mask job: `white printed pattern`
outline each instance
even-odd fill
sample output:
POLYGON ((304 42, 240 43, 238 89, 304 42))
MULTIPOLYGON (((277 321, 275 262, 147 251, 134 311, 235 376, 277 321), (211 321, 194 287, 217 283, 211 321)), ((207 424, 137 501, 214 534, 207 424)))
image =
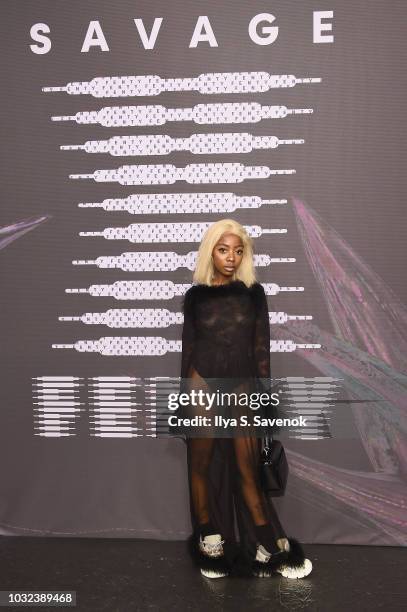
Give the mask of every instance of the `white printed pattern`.
MULTIPOLYGON (((111 328, 167 328, 174 324, 183 324, 183 312, 172 312, 167 309, 159 308, 140 308, 138 309, 110 309, 104 312, 88 312, 80 316, 60 316, 59 321, 76 321, 88 324, 106 325, 111 328)), ((269 319, 272 324, 283 324, 290 320, 308 320, 313 318, 311 316, 289 315, 283 312, 269 312, 269 319)))
POLYGON ((103 376, 88 378, 69 376, 41 376, 33 378, 33 403, 39 407, 34 409, 34 435, 46 437, 57 437, 76 436, 78 432, 78 417, 83 420, 85 409, 78 406, 89 406, 89 427, 91 436, 122 438, 147 435, 155 437, 156 433, 133 433, 137 431, 151 431, 149 419, 154 417, 147 414, 156 410, 145 408, 135 408, 142 405, 138 400, 138 388, 143 386, 142 379, 138 378, 122 376, 113 377, 103 376), (137 413, 143 413, 142 419, 137 413))
POLYGON ((282 144, 304 144, 304 139, 280 139, 275 136, 257 136, 247 133, 213 133, 209 134, 193 134, 187 138, 174 138, 164 134, 127 136, 116 136, 106 140, 91 140, 82 145, 61 145, 60 150, 81 150, 87 153, 108 153, 113 156, 128 156, 141 155, 145 156, 166 155, 176 151, 187 151, 193 154, 220 154, 249 153, 257 149, 275 149, 282 144))
POLYGON ((280 119, 292 115, 313 113, 313 108, 289 109, 285 106, 279 105, 269 106, 260 104, 256 102, 235 102, 237 103, 198 104, 190 108, 167 108, 161 105, 148 105, 104 107, 97 111, 81 111, 72 116, 51 116, 52 121, 74 121, 79 124, 97 124, 106 127, 155 126, 160 126, 170 122, 178 122, 187 121, 202 125, 225 124, 257 123, 264 119, 280 119))
POLYGON ((298 429, 291 429, 293 438, 301 439, 316 440, 331 437, 329 426, 329 422, 335 406, 335 402, 340 390, 340 386, 336 382, 342 380, 331 377, 303 378, 303 377, 287 377, 281 386, 284 396, 284 402, 287 407, 286 413, 293 418, 302 416, 306 418, 306 425, 298 429))
POLYGON ((321 83, 321 78, 316 77, 298 78, 293 75, 272 75, 264 71, 253 71, 251 72, 228 72, 202 73, 198 77, 170 78, 165 79, 155 75, 143 75, 96 77, 90 81, 70 82, 65 86, 43 87, 41 91, 48 92, 62 91, 72 95, 84 94, 99 98, 112 97, 155 96, 167 91, 197 91, 202 94, 244 93, 255 92, 264 92, 274 88, 288 88, 303 83, 321 83))
POLYGON ((121 280, 109 285, 105 284, 92 285, 88 288, 77 289, 73 288, 71 289, 67 288, 65 293, 87 293, 95 297, 109 296, 122 300, 136 299, 140 300, 167 299, 171 299, 176 296, 182 296, 190 286, 190 284, 176 284, 169 280, 146 281, 140 280, 121 280))
MULTIPOLYGON (((38 376, 33 379, 33 402, 37 406, 33 408, 35 436, 54 437, 75 436, 79 433, 78 426, 78 416, 83 421, 85 416, 89 417, 89 428, 92 436, 119 438, 145 436, 155 437, 167 433, 168 409, 157 407, 157 398, 161 395, 167 397, 169 386, 174 385, 174 392, 178 390, 179 379, 175 377, 139 378, 127 376, 100 376, 87 378, 71 376, 38 376), (137 400, 139 387, 144 387, 144 392, 147 399, 143 405, 137 400), (81 405, 90 407, 88 416, 84 410, 81 405)), ((330 377, 307 378, 299 377, 289 377, 275 380, 280 382, 280 387, 291 408, 287 410, 287 414, 302 416, 306 416, 308 422, 293 437, 303 439, 318 439, 326 437, 326 428, 332 412, 333 402, 339 391, 338 379, 330 377)))
POLYGON ((106 325, 112 328, 166 328, 173 324, 181 324, 183 321, 183 314, 169 311, 168 309, 156 308, 142 308, 140 309, 110 309, 104 313, 88 312, 80 316, 60 316, 58 320, 65 321, 79 321, 86 324, 91 324, 106 325))
POLYGON ((144 420, 138 413, 144 413, 145 409, 135 407, 142 405, 137 394, 143 385, 142 379, 136 379, 129 377, 107 377, 101 376, 88 379, 89 391, 89 414, 91 435, 97 437, 137 437, 149 434, 134 432, 143 432, 144 420))
POLYGON ((49 437, 62 437, 74 435, 76 422, 82 415, 85 409, 80 399, 80 390, 83 378, 71 376, 43 376, 33 378, 32 386, 34 429, 34 435, 49 437))
POLYGON ((240 163, 210 163, 206 164, 189 164, 182 169, 171 164, 155 165, 151 164, 139 165, 123 165, 115 169, 97 170, 90 174, 70 174, 69 179, 92 179, 98 182, 117 182, 123 185, 146 185, 173 184, 178 181, 185 181, 190 184, 217 183, 240 183, 247 179, 264 179, 276 174, 294 174, 296 169, 285 169, 277 170, 264 166, 246 166, 240 163))
MULTIPOLYGON (((125 252, 118 256, 100 256, 93 260, 72 260, 73 265, 95 265, 100 268, 119 268, 125 271, 133 272, 148 271, 173 271, 181 267, 185 267, 190 270, 194 270, 197 256, 197 251, 191 251, 185 255, 181 255, 174 252, 159 251, 145 252, 125 252)), ((297 260, 294 258, 272 258, 266 254, 256 254, 254 257, 254 266, 267 266, 273 263, 291 263, 297 260)))
MULTIPOLYGON (((88 236, 101 237, 111 240, 119 240, 126 239, 133 243, 168 242, 200 242, 205 232, 213 222, 183 222, 175 223, 165 222, 163 223, 148 223, 132 224, 127 227, 108 227, 101 231, 95 231, 79 232, 79 236, 90 237, 88 236)), ((245 228, 249 235, 253 238, 266 234, 282 234, 287 233, 287 228, 276 229, 272 228, 268 229, 264 229, 257 225, 250 226, 246 225, 245 228)))
POLYGON ((276 199, 266 200, 256 196, 240 196, 230 192, 197 192, 195 193, 176 193, 132 194, 125 198, 108 198, 100 202, 93 202, 79 203, 78 206, 84 208, 102 208, 107 211, 124 211, 134 214, 194 213, 207 213, 232 212, 237 209, 246 208, 259 208, 264 204, 277 205, 287 204, 287 199, 276 199))
MULTIPOLYGON (((182 340, 168 340, 162 337, 140 336, 109 336, 94 340, 80 340, 72 344, 53 344, 52 348, 71 348, 81 352, 97 352, 102 355, 117 356, 162 356, 170 352, 182 352, 182 340)), ((278 341, 270 340, 270 346, 271 352, 292 352, 299 348, 303 349, 307 348, 321 348, 320 344, 305 343, 295 344, 292 340, 278 341)))
MULTIPOLYGON (((112 297, 118 300, 167 300, 177 296, 182 296, 192 284, 176 284, 169 280, 145 281, 140 280, 130 281, 123 280, 108 284, 99 284, 91 285, 87 288, 67 288, 65 293, 82 293, 91 295, 93 297, 112 297)), ((288 287, 280 286, 274 283, 263 283, 264 291, 269 295, 276 295, 281 292, 295 292, 304 291, 304 287, 288 287)))
MULTIPOLYGON (((73 116, 51 117, 55 121, 73 120, 80 124, 99 123, 105 127, 118 126, 162 125, 171 121, 192 121, 199 124, 242 123, 256 123, 264 119, 286 117, 290 114, 310 114, 314 109, 288 109, 284 106, 268 106, 250 102, 199 104, 191 108, 167 108, 161 105, 104 107, 98 111, 80 112, 73 116)), ((116 156, 131 155, 162 155, 177 151, 188 151, 195 154, 249 153, 256 149, 273 149, 280 144, 303 143, 303 140, 280 140, 274 136, 257 136, 240 133, 194 134, 187 138, 172 138, 166 135, 117 136, 104 141, 88 141, 83 145, 60 146, 66 150, 84 150, 88 152, 109 153, 116 156)), ((217 73, 201 76, 196 79, 170 79, 166 81, 154 76, 138 77, 119 77, 95 79, 90 83, 74 83, 65 88, 43 88, 44 91, 65 91, 72 93, 110 94, 115 97, 129 95, 154 95, 153 89, 165 83, 174 91, 196 86, 197 82, 209 93, 226 93, 248 91, 265 91, 272 86, 292 86, 301 80, 281 78, 259 73, 217 73), (144 87, 144 93, 136 92, 134 87, 144 87)), ((246 166, 236 163, 212 164, 190 164, 182 169, 170 164, 148 165, 124 165, 117 169, 97 170, 89 175, 69 175, 72 179, 92 178, 98 182, 118 182, 123 185, 171 184, 181 179, 192 184, 241 182, 247 178, 267 178, 272 174, 293 174, 295 170, 273 170, 266 166, 246 166)), ((162 229, 166 233, 164 242, 182 240, 199 241, 210 223, 192 224, 159 224, 149 223, 116 228, 109 227, 101 232, 79 232, 84 236, 103 236, 109 239, 127 239, 134 242, 158 242, 162 237, 162 229)), ((157 196, 157 212, 176 212, 164 206, 176 198, 181 212, 191 212, 188 200, 193 199, 198 212, 221 211, 221 206, 236 206, 237 195, 222 202, 219 193, 217 207, 209 199, 210 194, 146 194, 135 195, 124 199, 104 200, 102 207, 112 210, 140 210, 143 204, 148 206, 144 212, 151 214, 150 201, 157 196)), ((197 253, 191 252, 184 256, 169 252, 141 252, 137 253, 123 253, 117 257, 99 257, 95 260, 73 260, 74 265, 96 264, 100 267, 118 267, 131 271, 154 270, 173 270, 182 265, 192 270, 197 253)), ((73 345, 55 344, 54 348, 73 348, 105 354, 150 354, 146 342, 155 354, 162 354, 156 341, 166 341, 166 353, 175 343, 161 338, 114 337, 91 341, 79 341, 73 345)), ((112 309, 104 313, 85 313, 84 320, 117 327, 128 326, 137 323, 142 326, 160 327, 166 320, 165 312, 173 322, 179 322, 180 313, 172 313, 163 309, 112 309)), ((111 285, 93 285, 88 289, 68 289, 67 293, 109 293, 113 290, 118 296, 131 287, 119 281, 111 285)), ((294 258, 271 258, 266 255, 255 255, 255 265, 268 265, 273 262, 292 262, 294 258)), ((290 341, 273 343, 275 350, 294 350, 298 347, 314 348, 320 345, 296 345, 290 341)), ((286 233, 285 229, 263 229, 258 226, 251 226, 253 237, 264 233, 286 233)), ((239 198, 249 209, 260 206, 260 198, 239 198)), ((270 292, 303 290, 303 287, 281 287, 269 283, 270 292)), ((278 322, 290 320, 286 313, 269 313, 278 322)), ((97 207, 99 204, 83 203, 81 207, 97 207)), ((79 317, 60 317, 61 320, 78 320, 79 317)), ((305 79, 301 82, 319 82, 321 79, 305 79)), ((165 288, 176 293, 169 282, 165 288)), ((177 340, 175 350, 181 350, 181 344, 177 340)), ((132 299, 140 299, 139 294, 132 299)))

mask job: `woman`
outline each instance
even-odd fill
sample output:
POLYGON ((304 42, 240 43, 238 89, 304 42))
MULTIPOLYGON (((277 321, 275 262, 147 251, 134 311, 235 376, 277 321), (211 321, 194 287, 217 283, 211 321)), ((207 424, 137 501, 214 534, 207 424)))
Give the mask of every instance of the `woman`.
MULTIPOLYGON (((193 532, 188 541, 189 552, 203 575, 212 578, 226 576, 271 576, 277 572, 288 578, 301 578, 310 573, 312 566, 296 540, 287 538, 270 499, 262 491, 259 481, 260 438, 241 428, 223 437, 214 424, 214 408, 202 403, 180 407, 179 416, 211 416, 211 422, 186 437, 187 448, 190 507, 193 532), (239 544, 235 534, 235 520, 238 528, 239 544)), ((203 390, 210 393, 218 389, 249 394, 256 391, 270 391, 270 333, 267 301, 263 287, 255 280, 252 241, 242 225, 231 219, 223 219, 209 227, 202 240, 193 277, 194 284, 186 292, 183 302, 184 321, 182 339, 181 388, 184 392, 203 390)), ((228 417, 245 415, 252 424, 254 410, 236 403, 220 410, 228 417)))

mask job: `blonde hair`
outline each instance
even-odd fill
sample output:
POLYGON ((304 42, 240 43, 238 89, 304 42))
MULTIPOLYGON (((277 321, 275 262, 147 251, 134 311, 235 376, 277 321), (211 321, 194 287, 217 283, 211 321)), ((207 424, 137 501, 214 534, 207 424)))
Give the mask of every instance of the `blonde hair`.
POLYGON ((241 240, 243 244, 243 257, 239 267, 235 271, 232 280, 240 280, 250 287, 256 280, 253 257, 253 243, 252 239, 247 233, 245 228, 239 223, 232 219, 221 219, 210 226, 205 232, 198 250, 196 265, 193 275, 193 282, 211 285, 214 276, 215 270, 212 257, 212 252, 215 246, 221 237, 225 232, 229 232, 238 236, 241 240))

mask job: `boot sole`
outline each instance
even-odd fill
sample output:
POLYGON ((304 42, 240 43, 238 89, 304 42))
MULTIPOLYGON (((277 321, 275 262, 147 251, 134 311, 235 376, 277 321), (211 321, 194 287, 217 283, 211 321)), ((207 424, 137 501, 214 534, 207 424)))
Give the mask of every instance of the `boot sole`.
POLYGON ((304 559, 303 565, 298 567, 293 567, 293 568, 286 566, 282 566, 275 571, 279 573, 284 577, 290 579, 299 579, 303 578, 307 576, 311 573, 313 568, 312 563, 309 559, 304 559))
POLYGON ((228 573, 218 573, 214 571, 209 569, 205 569, 201 568, 201 570, 200 570, 202 575, 208 578, 214 579, 215 578, 220 578, 225 577, 229 575, 228 573))

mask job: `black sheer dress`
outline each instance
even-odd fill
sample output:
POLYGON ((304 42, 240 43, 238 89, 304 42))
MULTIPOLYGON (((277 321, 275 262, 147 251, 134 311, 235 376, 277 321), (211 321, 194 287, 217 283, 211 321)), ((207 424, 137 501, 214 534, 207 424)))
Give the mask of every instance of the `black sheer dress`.
MULTIPOLYGON (((183 301, 184 323, 182 337, 181 390, 200 389, 214 391, 216 379, 229 380, 229 388, 233 388, 234 380, 240 392, 265 391, 270 392, 270 329, 267 299, 262 285, 256 282, 249 288, 240 279, 221 285, 193 284, 185 294, 183 301)), ((210 432, 204 437, 186 437, 191 519, 194 532, 199 532, 200 525, 211 522, 225 541, 224 552, 232 560, 238 549, 246 554, 249 561, 256 554, 256 539, 255 526, 269 524, 275 539, 287 538, 270 498, 262 491, 259 480, 260 440, 259 433, 252 435, 246 432, 232 437, 210 437, 210 432)), ((253 409, 236 405, 229 409, 232 413, 253 415, 253 409)), ((273 406, 266 406, 261 414, 274 417, 273 406)), ((195 407, 185 411, 190 416, 206 412, 195 407)))

